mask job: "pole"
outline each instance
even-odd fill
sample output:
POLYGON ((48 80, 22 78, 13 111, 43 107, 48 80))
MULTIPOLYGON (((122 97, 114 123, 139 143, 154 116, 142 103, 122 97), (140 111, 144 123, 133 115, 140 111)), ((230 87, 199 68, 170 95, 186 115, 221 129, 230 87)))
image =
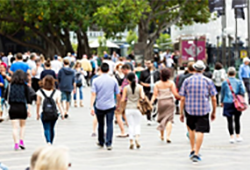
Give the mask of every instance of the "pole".
POLYGON ((226 4, 225 0, 224 1, 224 16, 223 14, 221 18, 222 24, 222 62, 225 67, 226 63, 226 36, 223 34, 225 34, 224 32, 226 28, 227 24, 226 19, 227 19, 226 14, 226 4))
POLYGON ((247 0, 248 4, 248 9, 247 7, 248 15, 247 19, 248 25, 248 58, 250 55, 250 1, 248 0, 247 0))
MULTIPOLYGON (((237 25, 238 21, 237 23, 237 17, 235 17, 235 40, 236 54, 237 59, 239 57, 238 46, 238 34, 237 36, 238 32, 238 23, 237 25)), ((238 12, 236 10, 238 9, 235 9, 235 12, 238 12)))

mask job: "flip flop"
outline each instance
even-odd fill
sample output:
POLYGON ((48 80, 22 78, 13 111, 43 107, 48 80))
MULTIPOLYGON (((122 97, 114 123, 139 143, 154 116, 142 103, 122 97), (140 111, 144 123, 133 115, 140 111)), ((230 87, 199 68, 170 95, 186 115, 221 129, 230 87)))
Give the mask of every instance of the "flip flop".
POLYGON ((126 138, 130 136, 128 134, 122 135, 121 134, 116 136, 119 138, 126 138))

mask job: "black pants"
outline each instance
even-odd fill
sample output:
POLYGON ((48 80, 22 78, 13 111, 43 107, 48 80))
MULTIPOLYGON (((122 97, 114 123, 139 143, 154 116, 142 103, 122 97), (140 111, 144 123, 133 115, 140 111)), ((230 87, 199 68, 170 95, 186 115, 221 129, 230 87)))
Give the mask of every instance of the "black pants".
POLYGON ((246 90, 248 94, 248 100, 250 104, 250 79, 248 78, 243 78, 243 80, 246 90))
POLYGON ((227 116, 228 126, 229 134, 232 135, 234 134, 234 131, 233 120, 235 125, 235 130, 236 134, 240 134, 240 116, 242 115, 238 114, 234 114, 234 116, 228 117, 227 116))
POLYGON ((86 82, 87 86, 90 86, 90 81, 89 83, 90 77, 90 73, 91 72, 87 71, 87 75, 85 77, 86 82))
POLYGON ((39 83, 40 79, 34 78, 32 78, 32 87, 36 93, 40 88, 39 83))
POLYGON ((221 86, 215 86, 217 91, 216 99, 217 101, 217 105, 221 104, 220 103, 219 99, 219 95, 221 90, 221 86))

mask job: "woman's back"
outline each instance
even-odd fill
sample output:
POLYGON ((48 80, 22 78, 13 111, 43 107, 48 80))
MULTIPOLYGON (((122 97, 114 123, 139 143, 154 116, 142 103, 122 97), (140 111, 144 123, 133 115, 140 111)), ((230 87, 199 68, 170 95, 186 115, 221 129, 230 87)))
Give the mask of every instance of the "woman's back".
POLYGON ((160 81, 156 84, 158 90, 158 94, 157 98, 160 99, 164 99, 173 97, 171 90, 171 88, 173 84, 173 82, 169 81, 166 82, 160 81))
POLYGON ((137 109, 137 104, 140 98, 140 90, 142 90, 142 86, 138 84, 137 83, 133 94, 132 89, 130 85, 128 85, 125 87, 127 91, 127 103, 126 108, 129 109, 137 109))

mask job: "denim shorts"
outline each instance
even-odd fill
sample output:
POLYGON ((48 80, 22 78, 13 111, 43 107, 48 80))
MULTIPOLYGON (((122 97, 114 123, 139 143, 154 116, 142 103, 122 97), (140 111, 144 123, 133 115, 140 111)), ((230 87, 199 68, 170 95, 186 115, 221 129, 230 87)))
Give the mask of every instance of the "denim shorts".
POLYGON ((61 92, 61 101, 63 101, 70 102, 71 100, 71 92, 61 92))

